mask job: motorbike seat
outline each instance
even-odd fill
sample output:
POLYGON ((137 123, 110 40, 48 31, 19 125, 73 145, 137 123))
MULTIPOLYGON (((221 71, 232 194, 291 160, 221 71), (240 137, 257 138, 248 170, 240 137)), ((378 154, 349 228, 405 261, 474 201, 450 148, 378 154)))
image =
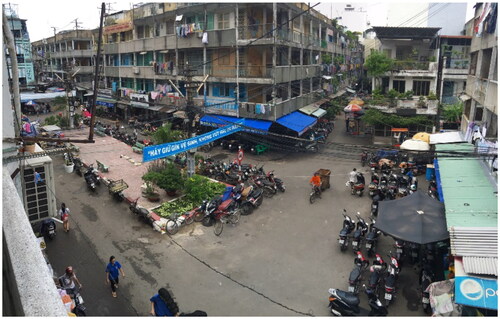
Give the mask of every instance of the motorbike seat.
POLYGON ((366 239, 369 240, 374 240, 377 236, 375 231, 371 232, 370 231, 367 235, 366 239))
POLYGON ((253 190, 249 195, 251 197, 256 198, 260 196, 261 196, 261 195, 263 191, 262 189, 257 188, 253 190))
POLYGON ((361 276, 361 272, 359 267, 355 267, 357 268, 354 268, 351 272, 349 276, 349 281, 355 281, 361 276))
POLYGON ((358 229, 354 232, 353 237, 354 238, 359 238, 361 235, 361 229, 358 229))
POLYGON ((369 284, 370 286, 374 286, 378 284, 380 277, 379 273, 376 271, 372 271, 369 280, 369 284))
POLYGON ((389 275, 385 280, 385 286, 388 287, 394 287, 395 285, 395 283, 396 279, 394 275, 389 275))
POLYGON ((219 205, 218 210, 223 211, 227 210, 227 209, 232 202, 233 201, 232 199, 228 199, 226 200, 219 205))
POLYGON ((355 306, 359 305, 360 302, 359 297, 351 293, 340 290, 336 290, 336 293, 339 298, 347 304, 351 306, 355 306))
POLYGON ((340 232, 339 236, 340 234, 340 236, 344 236, 344 237, 348 235, 349 233, 348 228, 344 227, 340 232))

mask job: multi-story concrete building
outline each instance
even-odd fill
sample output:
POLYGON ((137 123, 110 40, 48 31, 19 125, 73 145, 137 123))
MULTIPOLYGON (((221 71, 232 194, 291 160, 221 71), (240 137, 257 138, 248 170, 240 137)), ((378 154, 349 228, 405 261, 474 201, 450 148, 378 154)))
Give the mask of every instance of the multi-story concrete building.
POLYGON ((97 30, 68 30, 59 32, 52 37, 40 40, 32 43, 33 53, 33 60, 38 78, 40 82, 51 80, 58 80, 56 74, 63 79, 67 79, 68 73, 75 74, 74 78, 76 83, 84 87, 90 88, 93 79, 94 65, 94 61, 93 56, 95 52, 93 42, 98 36, 97 30))
POLYGON ((467 129, 471 127, 471 122, 475 123, 482 128, 480 131, 484 138, 496 140, 498 137, 498 83, 498 43, 497 18, 497 3, 478 3, 475 7, 473 34, 470 52, 470 62, 469 73, 467 79, 465 102, 464 112, 462 118, 462 131, 467 133, 467 129))
POLYGON ((184 4, 150 3, 133 9, 108 15, 105 22, 104 35, 104 74, 107 86, 123 98, 149 98, 155 101, 154 106, 135 105, 140 108, 154 110, 159 108, 158 103, 185 95, 185 79, 183 75, 186 67, 193 69, 194 81, 204 84, 198 91, 195 103, 204 107, 204 112, 276 121, 280 118, 299 109, 316 103, 328 95, 335 93, 334 89, 360 77, 363 63, 362 48, 357 42, 351 41, 334 29, 327 17, 303 4, 293 3, 226 3, 184 4), (136 93, 147 95, 143 96, 130 95, 136 93))
MULTIPOLYGON (((440 28, 373 27, 377 38, 381 44, 378 50, 384 53, 388 57, 394 60, 393 67, 382 80, 382 90, 386 92, 392 88, 401 93, 412 90, 414 96, 428 96, 430 92, 436 92, 437 85, 438 57, 438 41, 437 33, 440 28)), ((374 89, 375 81, 372 84, 374 89)))
POLYGON ((440 49, 439 58, 442 64, 439 75, 440 81, 439 97, 441 102, 447 104, 452 104, 457 102, 462 93, 465 93, 469 63, 471 36, 463 35, 439 35, 440 49))
MULTIPOLYGON (((25 88, 29 85, 33 85, 35 81, 34 69, 32 59, 30 40, 26 24, 26 19, 19 18, 17 12, 17 5, 13 4, 3 4, 3 9, 14 37, 17 57, 19 77, 19 83, 21 88, 25 88)), ((11 65, 8 60, 13 57, 7 56, 7 60, 9 67, 8 72, 12 75, 11 65)))

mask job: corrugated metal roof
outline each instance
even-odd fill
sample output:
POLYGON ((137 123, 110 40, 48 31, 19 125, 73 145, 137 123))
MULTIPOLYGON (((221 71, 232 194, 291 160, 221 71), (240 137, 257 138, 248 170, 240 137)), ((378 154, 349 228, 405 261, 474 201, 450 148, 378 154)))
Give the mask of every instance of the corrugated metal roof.
POLYGON ((470 256, 493 257, 497 257, 498 253, 498 231, 497 227, 449 227, 450 239, 451 253, 456 256, 470 256))
POLYGON ((464 257, 462 259, 465 272, 467 273, 476 274, 493 275, 498 276, 498 258, 476 257, 464 257))
MULTIPOLYGON (((498 224, 498 207, 497 188, 493 186, 488 178, 484 169, 479 160, 475 158, 446 158, 438 157, 439 170, 444 200, 448 228, 455 227, 488 227, 498 224)), ((473 145, 465 143, 459 143, 457 144, 448 144, 436 145, 436 151, 473 152, 473 145)))

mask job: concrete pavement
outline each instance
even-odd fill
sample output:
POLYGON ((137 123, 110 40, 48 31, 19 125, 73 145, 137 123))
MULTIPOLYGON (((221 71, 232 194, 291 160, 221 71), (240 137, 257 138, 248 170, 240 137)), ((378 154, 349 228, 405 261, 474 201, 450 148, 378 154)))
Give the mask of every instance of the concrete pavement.
MULTIPOLYGON (((311 154, 283 155, 271 152, 263 156, 245 155, 245 163, 265 163, 266 170, 275 170, 276 176, 283 179, 287 187, 286 193, 278 194, 273 199, 265 199, 261 207, 251 215, 242 217, 239 224, 233 227, 226 225, 220 237, 215 236, 212 229, 197 223, 185 227, 172 237, 155 232, 132 215, 125 204, 113 202, 103 184, 95 196, 88 192, 83 178, 64 173, 62 158, 57 157, 54 162, 58 203, 64 200, 71 210, 72 231, 68 234, 59 231, 57 238, 48 245, 49 256, 57 269, 62 271, 69 261, 77 269, 79 277, 85 287, 82 293, 91 312, 97 315, 146 315, 149 311, 149 298, 160 288, 167 285, 171 288, 182 311, 204 310, 211 316, 294 316, 303 315, 328 316, 328 288, 347 289, 347 279, 353 266, 354 254, 350 251, 341 254, 337 242, 342 220, 341 210, 345 207, 352 218, 358 210, 366 218, 369 214, 370 199, 366 196, 360 198, 352 196, 345 187, 348 172, 354 167, 359 167, 359 159, 349 160, 311 154), (309 178, 318 167, 332 169, 331 188, 325 192, 323 198, 313 205, 308 202, 309 178), (109 255, 115 255, 124 267, 127 277, 120 283, 119 298, 112 298, 109 287, 104 285, 104 268, 109 255)), ((390 316, 418 316, 423 314, 417 305, 414 271, 407 267, 400 273, 398 299, 389 309, 390 316)), ((343 143, 371 143, 363 137, 342 136, 343 123, 340 119, 328 141, 343 143)), ((391 249, 392 239, 381 236, 379 248, 384 254, 391 249)), ((110 167, 110 174, 117 171, 123 176, 130 176, 131 172, 123 167, 110 167)), ((215 147, 212 153, 231 160, 234 155, 215 147)), ((366 297, 361 294, 361 305, 367 307, 366 297)), ((82 151, 82 159, 90 155, 86 154, 82 151)), ((106 164, 112 160, 104 159, 106 164)))

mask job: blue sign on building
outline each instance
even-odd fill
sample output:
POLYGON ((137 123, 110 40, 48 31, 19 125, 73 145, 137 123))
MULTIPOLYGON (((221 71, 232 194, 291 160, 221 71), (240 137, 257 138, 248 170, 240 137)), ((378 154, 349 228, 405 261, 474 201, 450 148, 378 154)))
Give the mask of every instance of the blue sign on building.
POLYGON ((143 162, 146 162, 156 160, 187 151, 194 148, 204 145, 221 138, 242 130, 242 125, 244 125, 244 120, 240 120, 234 124, 228 125, 204 134, 188 139, 176 142, 150 146, 143 148, 143 162))
POLYGON ((455 302, 458 304, 468 305, 469 306, 496 310, 498 307, 498 284, 497 280, 493 280, 464 276, 462 277, 455 277, 455 302))

